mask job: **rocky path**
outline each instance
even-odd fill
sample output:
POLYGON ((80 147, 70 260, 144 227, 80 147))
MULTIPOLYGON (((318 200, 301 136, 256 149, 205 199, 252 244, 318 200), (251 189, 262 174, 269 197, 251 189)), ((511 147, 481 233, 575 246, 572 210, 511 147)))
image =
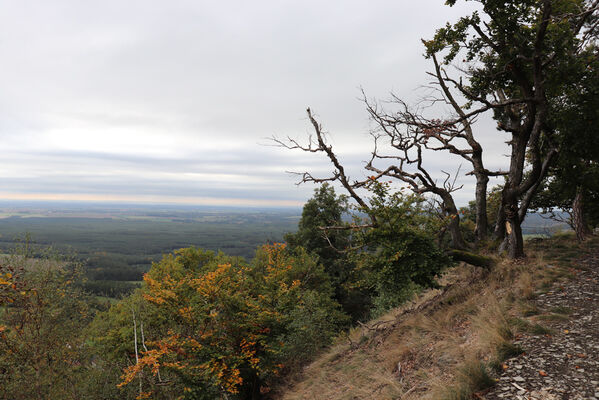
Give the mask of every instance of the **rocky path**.
POLYGON ((599 400, 599 254, 595 253, 580 262, 581 271, 577 270, 574 279, 559 283, 548 292, 537 297, 534 301, 540 312, 546 319, 540 322, 551 329, 551 333, 544 335, 525 335, 518 337, 515 342, 526 352, 522 355, 506 361, 504 366, 505 370, 496 386, 489 392, 478 397, 489 400, 502 399, 554 400, 569 399, 573 400, 584 399, 599 400))

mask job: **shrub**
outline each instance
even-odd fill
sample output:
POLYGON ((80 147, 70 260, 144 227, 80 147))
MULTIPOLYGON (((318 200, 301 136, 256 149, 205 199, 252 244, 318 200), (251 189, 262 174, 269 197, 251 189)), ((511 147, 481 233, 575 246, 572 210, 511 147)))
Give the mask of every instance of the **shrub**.
POLYGON ((146 349, 139 351, 139 359, 126 368, 120 386, 125 387, 135 380, 154 376, 146 395, 157 397, 160 390, 158 379, 169 379, 175 382, 176 392, 182 398, 213 398, 222 393, 232 396, 248 397, 285 368, 289 368, 307 360, 317 351, 328 343, 346 321, 337 304, 332 298, 333 291, 327 276, 321 266, 301 248, 289 252, 283 243, 261 247, 251 265, 223 255, 208 255, 197 249, 183 249, 155 264, 144 278, 144 286, 140 292, 146 307, 146 349))
POLYGON ((377 225, 373 228, 365 229, 355 234, 354 240, 361 249, 353 253, 361 283, 371 286, 375 292, 375 314, 380 313, 405 301, 419 288, 428 287, 436 287, 436 278, 442 270, 452 264, 451 260, 436 246, 433 235, 434 225, 432 218, 422 208, 423 198, 413 195, 405 195, 401 192, 390 194, 388 184, 373 181, 370 187, 374 194, 370 201, 370 211, 377 221, 377 225))

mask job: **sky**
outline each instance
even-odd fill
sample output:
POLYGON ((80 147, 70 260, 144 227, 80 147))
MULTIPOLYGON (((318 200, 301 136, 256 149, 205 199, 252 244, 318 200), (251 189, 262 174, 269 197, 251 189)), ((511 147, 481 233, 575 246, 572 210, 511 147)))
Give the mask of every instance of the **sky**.
MULTIPOLYGON (((450 8, 441 0, 234 1, 172 0, 168 1, 0 0, 0 200, 65 200, 292 207, 298 207, 311 196, 314 185, 296 185, 298 179, 287 171, 310 171, 317 176, 328 176, 333 170, 324 156, 274 147, 269 137, 307 139, 311 129, 304 110, 310 106, 322 123, 333 146, 353 179, 365 177, 363 166, 372 151, 371 126, 361 96, 361 87, 369 98, 386 100, 391 92, 415 104, 426 95, 430 62, 424 59, 421 38, 432 38, 436 29, 473 9, 472 1, 450 8)), ((505 136, 495 130, 493 121, 482 119, 477 126, 477 136, 490 151, 484 156, 489 169, 507 166, 505 136)), ((426 164, 442 181, 442 170, 455 172, 462 161, 450 155, 433 154, 426 164)), ((473 198, 472 178, 462 176, 470 170, 463 164, 459 180, 465 187, 454 195, 460 205, 473 198)))

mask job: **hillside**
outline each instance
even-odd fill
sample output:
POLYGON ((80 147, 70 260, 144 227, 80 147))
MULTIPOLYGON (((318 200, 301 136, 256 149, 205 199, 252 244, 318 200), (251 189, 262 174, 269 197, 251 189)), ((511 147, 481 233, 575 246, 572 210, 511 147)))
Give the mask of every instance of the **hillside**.
POLYGON ((409 304, 351 331, 294 379, 290 379, 273 394, 273 398, 290 399, 489 399, 512 398, 545 399, 597 397, 599 376, 599 338, 597 327, 598 315, 599 241, 596 237, 579 246, 571 236, 562 235, 550 239, 529 241, 528 259, 520 262, 501 261, 491 272, 463 265, 447 271, 442 280, 442 288, 422 293, 409 304))

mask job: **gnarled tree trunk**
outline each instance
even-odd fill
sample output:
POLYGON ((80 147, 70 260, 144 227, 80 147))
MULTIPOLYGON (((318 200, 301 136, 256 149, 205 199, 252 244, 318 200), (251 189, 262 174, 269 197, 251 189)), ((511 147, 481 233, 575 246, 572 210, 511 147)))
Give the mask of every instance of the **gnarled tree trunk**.
POLYGON ((512 200, 507 206, 506 213, 505 227, 507 250, 509 258, 516 259, 525 257, 523 242, 523 238, 520 219, 518 215, 518 206, 516 200, 512 200))
POLYGON ((586 240, 587 236, 591 233, 586 220, 584 206, 584 196, 582 187, 578 186, 576 191, 576 195, 573 201, 572 206, 572 219, 573 225, 578 241, 582 241, 586 240))
POLYGON ((448 230, 450 234, 452 243, 452 247, 456 249, 466 249, 467 247, 466 242, 464 241, 462 233, 460 229, 460 222, 459 213, 454 201, 450 193, 439 193, 440 197, 442 198, 444 211, 451 219, 449 223, 448 230))
POLYGON ((476 179, 477 179, 475 195, 476 207, 476 215, 475 238, 477 242, 483 241, 487 239, 488 224, 487 213, 487 187, 489 180, 488 176, 485 174, 476 174, 476 179))

